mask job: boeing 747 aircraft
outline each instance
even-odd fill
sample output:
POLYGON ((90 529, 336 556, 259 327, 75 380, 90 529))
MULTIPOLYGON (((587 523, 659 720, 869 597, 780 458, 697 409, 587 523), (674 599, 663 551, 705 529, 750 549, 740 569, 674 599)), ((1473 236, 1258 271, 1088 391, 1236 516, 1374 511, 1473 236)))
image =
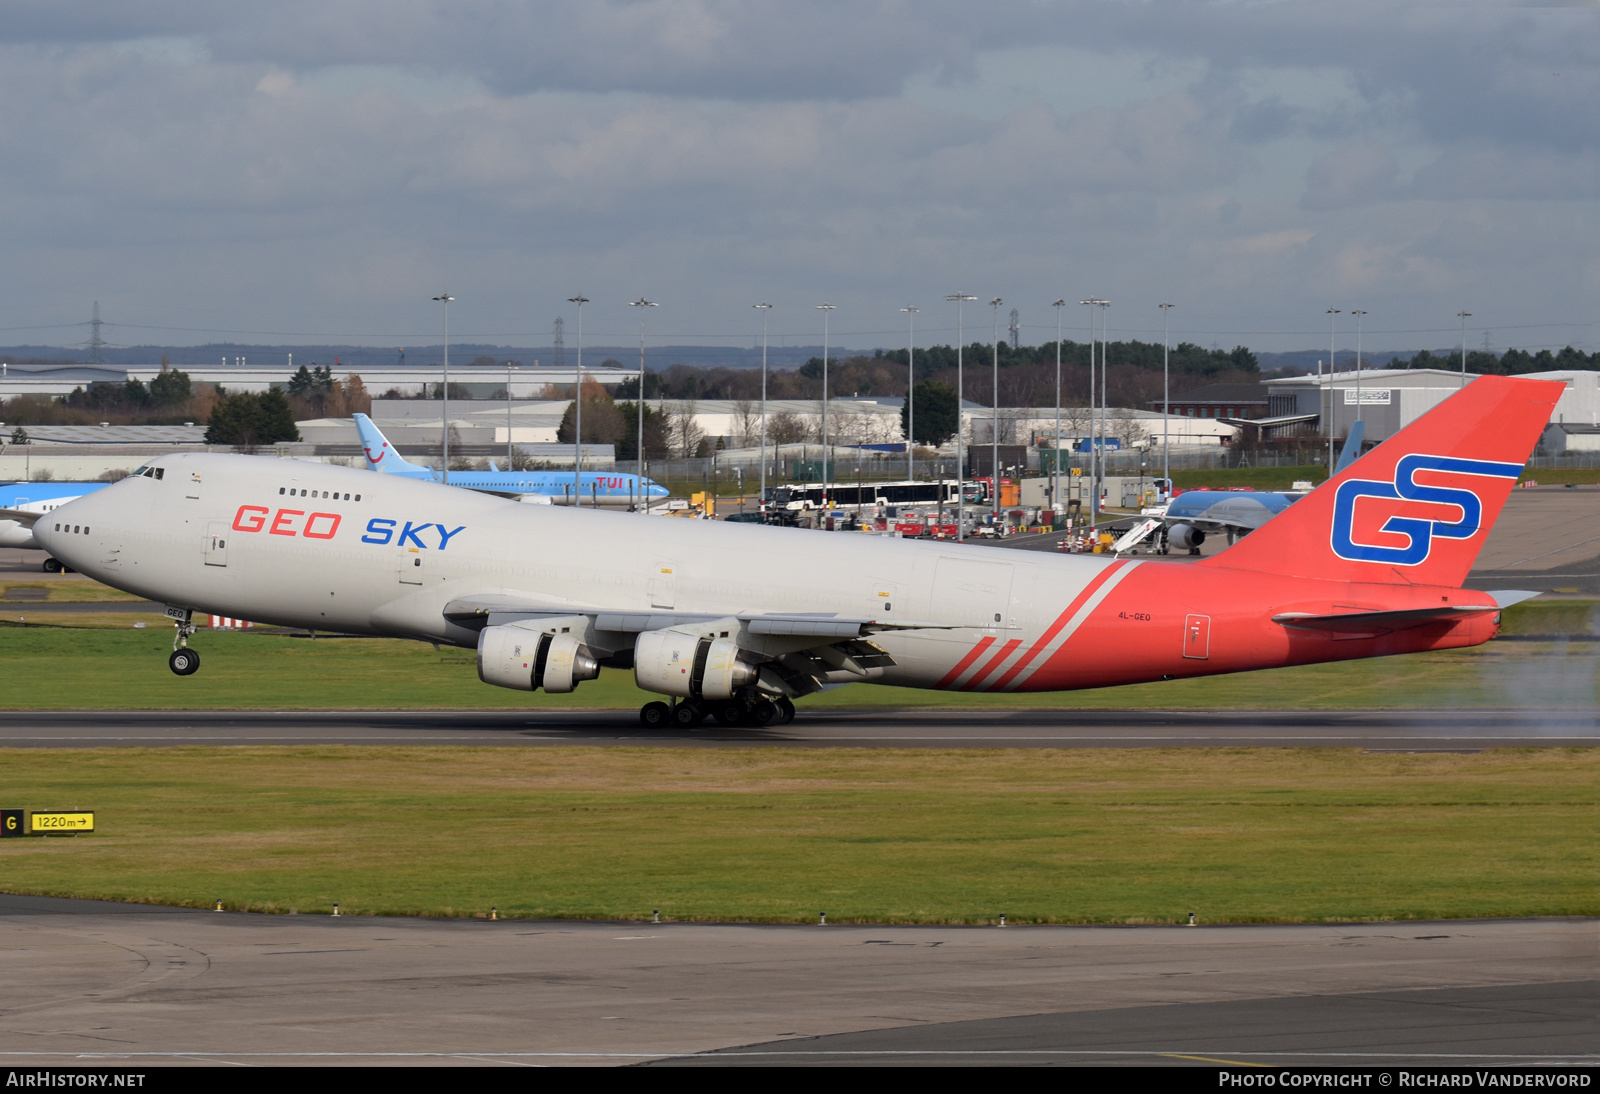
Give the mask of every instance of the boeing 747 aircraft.
POLYGON ((34 533, 58 558, 100 581, 165 604, 179 626, 169 667, 181 676, 199 668, 191 613, 204 612, 321 630, 422 639, 476 649, 481 680, 512 689, 567 693, 605 668, 631 669, 640 687, 671 699, 643 707, 643 723, 691 726, 707 715, 759 726, 792 717, 792 700, 834 682, 856 681, 961 691, 1068 690, 1477 645, 1496 635, 1500 608, 1533 594, 1468 591, 1461 585, 1563 389, 1559 382, 1482 376, 1222 554, 1191 563, 1068 555, 1028 557, 990 548, 699 521, 632 521, 615 513, 528 506, 428 482, 319 464, 222 454, 179 454, 152 461, 140 474, 49 513, 34 533))
MULTIPOLYGON (((571 503, 574 483, 573 473, 549 469, 521 471, 451 471, 449 485, 487 492, 520 496, 521 500, 560 504, 571 503)), ((647 478, 631 474, 588 471, 580 474, 578 503, 584 506, 615 508, 630 507, 667 497, 670 491, 647 478)), ((369 470, 416 479, 441 482, 439 471, 405 461, 366 414, 356 413, 354 417, 369 470)))

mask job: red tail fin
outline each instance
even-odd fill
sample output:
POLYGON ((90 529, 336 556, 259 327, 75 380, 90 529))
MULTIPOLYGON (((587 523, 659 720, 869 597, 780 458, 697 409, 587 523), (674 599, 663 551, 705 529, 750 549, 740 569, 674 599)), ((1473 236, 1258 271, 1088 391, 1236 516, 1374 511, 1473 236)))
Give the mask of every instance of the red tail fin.
POLYGON ((1564 388, 1561 382, 1488 376, 1477 379, 1223 553, 1200 564, 1285 575, 1365 582, 1461 586, 1564 388))

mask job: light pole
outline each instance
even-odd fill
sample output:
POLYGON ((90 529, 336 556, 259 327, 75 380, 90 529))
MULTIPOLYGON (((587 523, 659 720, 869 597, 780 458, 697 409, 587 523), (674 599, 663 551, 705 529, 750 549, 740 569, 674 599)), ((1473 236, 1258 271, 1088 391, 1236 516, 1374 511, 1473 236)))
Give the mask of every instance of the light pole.
POLYGON ((448 442, 449 438, 448 397, 448 304, 455 298, 447 293, 443 293, 431 299, 442 304, 443 318, 443 359, 441 392, 442 398, 442 481, 448 485, 449 467, 448 442))
POLYGON ((577 364, 574 405, 574 436, 575 456, 572 506, 577 507, 581 500, 581 407, 582 355, 583 349, 582 326, 582 307, 589 300, 580 293, 567 300, 577 305, 577 364))
MULTIPOLYGON (((1100 391, 1101 399, 1100 428, 1100 460, 1099 464, 1100 478, 1096 494, 1097 504, 1104 486, 1104 482, 1108 475, 1108 429, 1109 407, 1108 361, 1109 341, 1106 314, 1102 309, 1100 328, 1101 332, 1101 351, 1100 355, 1101 375, 1100 391)), ((1110 304, 1109 300, 1097 299, 1095 303, 1101 309, 1109 308, 1110 304)))
POLYGON ((641 308, 640 362, 638 377, 637 422, 636 478, 639 488, 640 514, 648 514, 648 504, 645 500, 643 481, 645 462, 643 443, 645 352, 645 309, 658 306, 658 304, 642 297, 628 306, 641 308))
POLYGON ((815 307, 824 312, 824 336, 822 362, 822 410, 821 425, 823 456, 822 477, 823 488, 822 501, 824 510, 829 509, 830 461, 828 422, 828 383, 829 313, 837 307, 825 302, 815 307))
MULTIPOLYGON (((1328 468, 1331 476, 1334 466, 1333 448, 1336 435, 1336 405, 1333 396, 1335 369, 1334 365, 1335 345, 1335 316, 1341 313, 1341 309, 1329 307, 1326 311, 1330 318, 1330 348, 1327 390, 1328 419, 1326 425, 1328 436, 1328 468)), ((1319 361, 1319 388, 1321 383, 1321 367, 1319 361)))
POLYGON ((908 306, 899 310, 908 314, 908 380, 906 437, 908 461, 908 480, 915 481, 914 466, 914 405, 913 401, 914 389, 914 318, 919 309, 914 306, 908 306))
MULTIPOLYGON (((1095 489, 1106 489, 1106 479, 1109 468, 1106 464, 1107 448, 1109 444, 1110 422, 1110 339, 1106 333, 1106 313, 1102 309, 1101 316, 1101 484, 1095 489)), ((1106 309, 1110 306, 1110 301, 1093 301, 1097 308, 1106 309)), ((1093 495, 1099 500, 1099 492, 1093 495)))
POLYGON ((974 295, 957 293, 946 296, 947 301, 957 302, 958 308, 958 337, 957 341, 958 359, 957 426, 958 449, 957 458, 957 542, 964 542, 964 439, 962 405, 964 399, 962 310, 965 302, 977 300, 974 295))
POLYGON ((1361 341, 1362 317, 1368 312, 1363 309, 1351 309, 1350 313, 1357 318, 1358 332, 1355 377, 1356 375, 1356 386, 1357 422, 1364 419, 1364 405, 1362 401, 1361 375, 1362 363, 1361 341))
POLYGON ((513 470, 512 421, 512 400, 511 373, 516 367, 509 359, 506 363, 506 391, 507 413, 507 470, 513 470))
POLYGON ((766 462, 767 412, 767 375, 768 311, 774 306, 764 302, 752 306, 761 312, 763 326, 762 337, 761 430, 760 458, 761 462, 759 503, 764 524, 766 519, 766 478, 767 466, 766 462))
POLYGON ((1096 458, 1094 439, 1094 419, 1096 407, 1096 370, 1095 353, 1096 347, 1094 298, 1080 301, 1080 305, 1088 307, 1090 321, 1089 336, 1089 370, 1090 374, 1089 397, 1090 401, 1087 427, 1090 460, 1089 473, 1091 492, 1091 530, 1096 522, 1098 494, 1095 488, 1096 458))
POLYGON ((1461 321, 1461 343, 1462 347, 1461 356, 1461 379, 1460 386, 1464 387, 1466 380, 1466 359, 1467 357, 1465 335, 1465 318, 1471 317, 1472 313, 1466 311, 1462 311, 1457 313, 1461 321))
POLYGON ((1162 310, 1163 322, 1163 370, 1164 388, 1163 411, 1163 477, 1167 484, 1165 493, 1169 499, 1171 495, 1170 464, 1169 450, 1170 444, 1170 385, 1169 362, 1170 343, 1169 326, 1169 311, 1175 304, 1163 302, 1157 306, 1162 310))
POLYGON ((991 512, 997 519, 1000 506, 999 494, 1000 490, 1000 479, 998 459, 998 329, 998 308, 1003 302, 999 296, 990 301, 994 319, 992 342, 993 363, 992 416, 991 438, 992 446, 991 471, 991 512))
POLYGON ((1063 298, 1054 301, 1052 305, 1057 313, 1057 321, 1055 393, 1055 449, 1052 461, 1052 474, 1051 497, 1052 508, 1064 514, 1065 510, 1060 497, 1060 477, 1059 473, 1061 432, 1061 403, 1062 309, 1068 302, 1063 298))

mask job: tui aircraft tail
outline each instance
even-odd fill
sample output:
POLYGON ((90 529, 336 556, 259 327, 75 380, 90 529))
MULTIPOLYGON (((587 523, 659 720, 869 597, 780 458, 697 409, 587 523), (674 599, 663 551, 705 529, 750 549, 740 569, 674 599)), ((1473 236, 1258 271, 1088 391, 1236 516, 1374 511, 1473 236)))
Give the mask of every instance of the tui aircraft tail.
POLYGON ((1564 389, 1561 382, 1482 376, 1362 457, 1225 552, 1197 564, 1291 576, 1362 582, 1461 586, 1564 389))
POLYGON ((360 412, 353 414, 368 469, 382 472, 434 476, 430 468, 408 462, 395 450, 368 416, 360 412))

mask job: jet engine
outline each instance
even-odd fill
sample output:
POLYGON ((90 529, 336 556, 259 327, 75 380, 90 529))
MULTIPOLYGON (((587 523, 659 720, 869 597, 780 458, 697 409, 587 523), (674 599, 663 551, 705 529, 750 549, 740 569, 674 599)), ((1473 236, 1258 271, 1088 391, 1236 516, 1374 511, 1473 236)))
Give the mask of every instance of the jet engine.
POLYGON ((574 690, 578 682, 597 678, 600 664, 572 633, 550 633, 551 627, 542 631, 536 627, 512 624, 485 628, 479 635, 477 663, 479 677, 484 683, 521 690, 534 690, 542 687, 548 693, 566 693, 574 690))
POLYGON ((641 632, 637 637, 634 654, 634 668, 637 684, 641 689, 689 699, 729 699, 740 688, 753 684, 757 677, 758 667, 738 659, 739 648, 733 639, 671 629, 641 632))
POLYGON ((1206 537, 1204 532, 1198 528, 1187 524, 1180 523, 1172 526, 1168 532, 1168 543, 1171 548, 1186 551, 1196 549, 1204 542, 1206 537))

